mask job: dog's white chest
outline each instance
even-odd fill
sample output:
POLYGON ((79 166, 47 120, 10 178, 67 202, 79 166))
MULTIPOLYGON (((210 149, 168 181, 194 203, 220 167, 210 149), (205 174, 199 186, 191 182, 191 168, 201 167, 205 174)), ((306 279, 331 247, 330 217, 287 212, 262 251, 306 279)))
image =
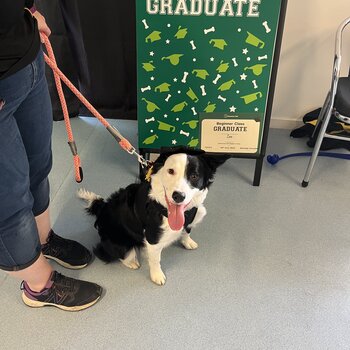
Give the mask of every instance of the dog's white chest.
POLYGON ((171 229, 168 223, 168 219, 165 217, 164 216, 163 221, 161 228, 163 232, 160 239, 159 244, 163 246, 164 247, 166 247, 170 245, 176 241, 181 237, 182 230, 175 231, 171 230, 171 229))

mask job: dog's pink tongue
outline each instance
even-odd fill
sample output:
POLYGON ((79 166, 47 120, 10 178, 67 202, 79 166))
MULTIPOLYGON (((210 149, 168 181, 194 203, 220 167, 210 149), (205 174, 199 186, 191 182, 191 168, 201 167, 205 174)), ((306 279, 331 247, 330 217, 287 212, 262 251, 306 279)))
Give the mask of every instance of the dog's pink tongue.
POLYGON ((183 228, 185 221, 185 217, 184 213, 186 205, 184 204, 180 205, 176 205, 172 203, 168 203, 168 222, 171 229, 175 231, 181 230, 183 228))

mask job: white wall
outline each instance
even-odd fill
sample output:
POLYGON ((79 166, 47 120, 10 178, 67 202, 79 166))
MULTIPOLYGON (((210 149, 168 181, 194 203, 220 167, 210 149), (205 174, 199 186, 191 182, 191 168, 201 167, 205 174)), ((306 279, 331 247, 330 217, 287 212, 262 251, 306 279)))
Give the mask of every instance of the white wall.
MULTIPOLYGON (((334 53, 336 31, 340 23, 350 15, 350 0, 289 0, 288 5, 279 66, 271 123, 272 127, 292 129, 301 123, 301 119, 304 114, 322 105, 330 86, 334 53)), ((343 75, 347 76, 350 64, 350 24, 345 28, 343 46, 343 75)))

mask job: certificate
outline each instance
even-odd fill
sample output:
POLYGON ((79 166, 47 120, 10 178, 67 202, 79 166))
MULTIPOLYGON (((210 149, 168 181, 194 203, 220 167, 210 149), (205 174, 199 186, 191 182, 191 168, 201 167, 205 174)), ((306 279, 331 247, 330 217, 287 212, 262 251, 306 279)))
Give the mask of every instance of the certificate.
POLYGON ((235 153, 254 154, 259 151, 259 147, 261 124, 259 119, 226 119, 203 119, 201 123, 201 149, 207 152, 222 153, 235 153))

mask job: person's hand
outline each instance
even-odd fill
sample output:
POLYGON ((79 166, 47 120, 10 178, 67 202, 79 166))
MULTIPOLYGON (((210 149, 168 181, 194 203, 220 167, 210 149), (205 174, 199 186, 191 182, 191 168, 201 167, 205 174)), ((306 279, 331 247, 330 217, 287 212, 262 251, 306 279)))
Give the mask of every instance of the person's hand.
POLYGON ((38 25, 39 32, 44 34, 48 37, 50 36, 51 32, 51 31, 47 24, 45 19, 41 14, 40 12, 36 11, 33 13, 33 17, 36 18, 38 25))

